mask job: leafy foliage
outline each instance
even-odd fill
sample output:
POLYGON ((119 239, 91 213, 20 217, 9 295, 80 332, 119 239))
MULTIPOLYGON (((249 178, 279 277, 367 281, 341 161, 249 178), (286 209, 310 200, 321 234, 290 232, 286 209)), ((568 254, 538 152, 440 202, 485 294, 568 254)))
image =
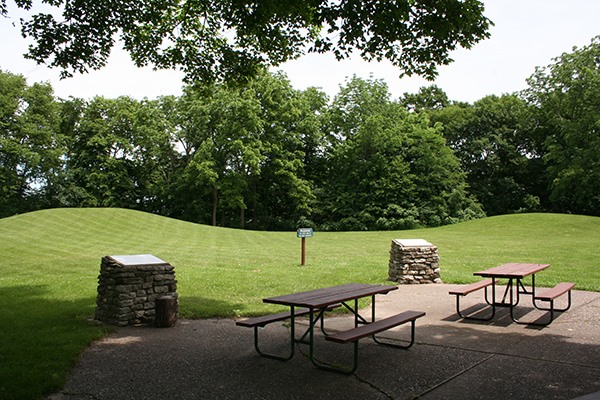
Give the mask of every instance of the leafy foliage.
POLYGON ((68 152, 65 156, 66 162, 66 176, 62 199, 65 205, 95 207, 129 207, 160 211, 157 197, 161 194, 160 187, 164 185, 171 168, 171 161, 176 155, 157 103, 146 101, 138 102, 130 98, 106 99, 97 97, 85 104, 73 99, 67 103, 72 113, 69 117, 72 124, 68 132, 68 152))
MULTIPOLYGON (((460 46, 466 48, 489 36, 488 29, 491 22, 483 16, 483 5, 479 0, 393 1, 352 1, 334 2, 322 0, 257 0, 253 1, 191 0, 173 2, 161 0, 142 0, 134 2, 119 0, 76 2, 61 0, 41 0, 41 4, 51 6, 52 12, 33 13, 22 25, 22 34, 34 40, 27 54, 28 58, 63 69, 63 76, 103 67, 118 36, 137 65, 153 65, 158 69, 181 68, 189 81, 243 80, 256 75, 264 66, 275 66, 301 55, 307 47, 312 52, 331 52, 340 60, 356 52, 368 60, 388 59, 406 75, 417 74, 432 78, 436 75, 436 67, 450 62, 449 52, 460 46)), ((15 3, 20 9, 31 10, 34 6, 34 0, 20 0, 15 3)), ((7 16, 6 0, 1 0, 0 13, 7 16)))
POLYGON ((484 215, 467 193, 464 176, 452 151, 447 147, 438 127, 430 127, 425 115, 409 114, 401 104, 390 101, 386 85, 380 81, 370 81, 354 78, 342 89, 331 106, 330 129, 332 138, 330 162, 330 174, 325 185, 329 192, 323 194, 325 201, 321 211, 327 214, 325 218, 332 230, 402 229, 420 226, 435 226, 484 215))
POLYGON ((545 179, 539 153, 537 153, 530 137, 530 132, 526 127, 530 111, 523 100, 514 95, 488 96, 476 102, 472 105, 456 104, 430 112, 430 120, 443 124, 444 135, 450 146, 460 160, 462 169, 466 172, 470 191, 483 205, 489 215, 507 214, 522 211, 539 211, 539 198, 545 198, 545 179))
POLYGON ((596 37, 591 44, 580 49, 574 48, 572 53, 566 53, 555 59, 553 64, 536 70, 536 72, 528 81, 530 87, 523 95, 535 108, 534 118, 536 135, 541 142, 550 182, 550 198, 554 209, 577 213, 600 215, 600 154, 598 150, 600 146, 600 37, 596 37))
POLYGON ((0 72, 0 216, 6 216, 26 211, 46 204, 41 189, 53 183, 61 168, 62 138, 58 131, 59 116, 57 104, 54 99, 50 84, 36 84, 28 87, 23 76, 0 72))
POLYGON ((550 211, 600 215, 598 146, 599 42, 596 38, 590 46, 559 57, 553 65, 538 69, 525 93, 486 97, 472 104, 450 102, 442 90, 433 86, 394 101, 382 80, 350 78, 331 102, 319 89, 294 90, 284 74, 262 72, 247 84, 201 83, 186 86, 184 96, 138 101, 129 98, 55 101, 50 85, 28 85, 21 76, 1 72, 0 119, 0 216, 44 208, 65 206, 126 207, 213 225, 266 230, 293 230, 301 225, 323 230, 389 230, 444 225, 488 215, 538 211, 550 211))

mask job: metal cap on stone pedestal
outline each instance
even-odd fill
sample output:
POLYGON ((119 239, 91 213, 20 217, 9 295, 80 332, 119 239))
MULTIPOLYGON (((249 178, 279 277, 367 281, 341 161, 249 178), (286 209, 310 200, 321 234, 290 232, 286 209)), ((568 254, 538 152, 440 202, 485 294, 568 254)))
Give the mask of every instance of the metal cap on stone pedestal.
POLYGON ((403 247, 418 247, 433 246, 433 244, 423 239, 394 239, 393 241, 399 245, 403 247))
POLYGON ((106 256, 109 258, 119 264, 125 266, 148 265, 161 265, 168 264, 167 262, 151 254, 138 254, 136 255, 118 255, 106 256))

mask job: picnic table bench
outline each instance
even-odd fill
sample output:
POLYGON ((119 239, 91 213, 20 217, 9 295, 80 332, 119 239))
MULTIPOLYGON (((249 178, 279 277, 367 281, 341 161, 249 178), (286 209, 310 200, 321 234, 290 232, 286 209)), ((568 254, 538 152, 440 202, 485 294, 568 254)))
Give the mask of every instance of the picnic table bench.
POLYGON ((512 263, 507 263, 486 270, 475 272, 474 275, 489 278, 484 280, 450 290, 449 294, 456 296, 456 307, 457 313, 462 319, 489 320, 493 318, 497 307, 509 307, 511 318, 515 323, 542 326, 548 326, 554 319, 554 313, 567 311, 571 305, 571 292, 575 284, 563 282, 541 293, 537 293, 535 277, 537 273, 548 268, 550 264, 512 263), (472 315, 465 315, 460 309, 460 298, 481 289, 485 289, 485 302, 491 306, 491 314, 485 318, 472 315), (541 310, 548 311, 548 320, 544 322, 527 322, 517 319, 514 314, 514 310, 519 304, 521 295, 530 295, 535 308, 541 310), (508 279, 501 302, 496 299, 496 285, 499 279, 508 279), (554 301, 565 294, 569 295, 566 307, 561 308, 555 308, 554 301), (523 285, 523 279, 531 275, 531 291, 523 285), (539 307, 535 301, 549 302, 549 307, 539 307), (488 288, 491 288, 491 300, 488 296, 488 288))
POLYGON ((415 321, 426 313, 417 311, 406 311, 377 321, 375 317, 375 294, 386 294, 399 288, 393 286, 358 284, 343 285, 263 299, 267 303, 284 305, 290 307, 290 311, 239 321, 235 324, 255 328, 255 348, 260 355, 281 360, 288 360, 293 357, 296 343, 309 344, 309 357, 314 365, 321 369, 351 374, 358 368, 358 340, 371 335, 376 343, 404 349, 410 348, 415 343, 415 321), (314 355, 315 349, 314 327, 319 319, 321 323, 321 330, 328 341, 340 343, 354 343, 353 363, 350 367, 336 366, 325 364, 317 360, 314 355), (258 347, 258 327, 263 327, 270 323, 290 319, 290 341, 291 345, 289 355, 277 355, 264 352, 258 347), (323 325, 325 312, 343 305, 354 314, 354 328, 347 330, 330 334, 326 332, 323 325), (411 322, 411 334, 407 345, 393 343, 388 339, 383 341, 375 336, 377 333, 411 322), (360 315, 358 311, 358 299, 369 296, 372 298, 371 306, 372 310, 370 321, 360 315), (308 329, 300 339, 296 339, 295 328, 295 317, 309 315, 308 329))
POLYGON ((485 299, 486 303, 491 304, 488 298, 488 293, 487 288, 491 286, 493 287, 493 283, 494 283, 492 279, 488 279, 466 285, 464 285, 449 291, 449 294, 456 296, 456 310, 458 315, 462 318, 469 319, 486 320, 490 320, 494 316, 496 308, 492 307, 492 312, 491 316, 485 318, 472 316, 463 315, 460 308, 460 299, 465 296, 473 292, 483 289, 485 289, 485 299))
MULTIPOLYGON (((295 317, 305 316, 311 313, 311 308, 301 308, 297 309, 292 309, 288 311, 284 311, 279 313, 255 317, 237 321, 235 325, 254 328, 254 345, 256 350, 260 355, 281 360, 289 360, 293 355, 293 346, 292 350, 288 356, 284 356, 267 353, 260 349, 259 340, 259 327, 262 328, 271 323, 289 320, 293 323, 295 323, 295 317)), ((337 303, 328 306, 321 311, 317 317, 317 320, 321 320, 321 329, 324 333, 323 316, 323 312, 330 311, 341 306, 341 304, 337 303)))

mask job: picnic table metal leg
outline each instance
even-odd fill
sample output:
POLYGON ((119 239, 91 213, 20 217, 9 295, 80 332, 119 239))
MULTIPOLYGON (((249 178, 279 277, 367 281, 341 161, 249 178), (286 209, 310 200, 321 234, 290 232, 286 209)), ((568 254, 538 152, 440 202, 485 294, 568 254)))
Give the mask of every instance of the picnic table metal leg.
POLYGON ((550 324, 553 320, 554 318, 554 310, 550 309, 549 318, 550 319, 546 322, 541 322, 543 323, 535 322, 531 321, 531 322, 522 321, 517 319, 514 314, 514 306, 510 306, 510 314, 511 318, 515 323, 523 325, 542 326, 546 326, 550 324))
POLYGON ((318 316, 311 321, 309 321, 309 328, 305 332, 299 339, 295 339, 298 343, 308 344, 311 342, 306 340, 306 338, 317 323, 320 319, 320 328, 322 332, 325 336, 330 335, 325 331, 324 324, 324 315, 328 308, 319 309, 318 316))
POLYGON ((554 313, 567 311, 571 305, 571 291, 568 292, 568 303, 566 307, 562 308, 554 308, 554 299, 548 300, 550 307, 544 307, 536 305, 535 288, 535 273, 532 276, 532 289, 530 293, 526 292, 527 294, 531 294, 532 298, 532 304, 536 309, 544 311, 548 311, 548 317, 549 317, 547 322, 528 322, 517 320, 513 312, 513 307, 511 307, 511 317, 513 321, 519 324, 525 325, 542 326, 546 326, 550 324, 554 319, 554 313))
POLYGON ((516 302, 513 302, 512 292, 511 290, 511 295, 510 314, 511 318, 515 323, 523 325, 542 326, 547 326, 553 321, 554 317, 554 311, 552 301, 551 304, 551 308, 547 310, 550 311, 549 316, 549 320, 546 322, 530 322, 522 321, 516 318, 514 314, 514 310, 518 304, 520 299, 519 296, 520 293, 527 294, 532 296, 532 302, 535 308, 540 308, 535 305, 535 274, 532 275, 532 289, 529 293, 525 288, 521 280, 517 278, 517 289, 516 287, 517 297, 516 302), (524 289, 521 293, 520 288, 524 289))
POLYGON ((517 278, 509 278, 503 297, 501 302, 497 302, 496 305, 500 306, 513 308, 520 303, 520 294, 532 295, 533 292, 529 292, 525 287, 521 279, 517 278), (507 303, 506 299, 507 295, 509 297, 509 301, 507 303))
MULTIPOLYGON (((353 365, 349 368, 340 367, 323 363, 318 361, 315 356, 314 326, 316 323, 314 316, 313 308, 309 314, 310 325, 309 328, 309 357, 312 363, 318 368, 324 370, 346 374, 351 374, 355 372, 358 366, 358 341, 353 343, 353 365)), ((357 312, 355 312, 355 328, 359 323, 359 317, 357 312)), ((358 299, 355 299, 354 311, 358 309, 358 299)), ((344 303, 343 303, 347 308, 352 309, 344 303)))
POLYGON ((401 345, 394 343, 392 343, 388 341, 384 342, 377 338, 376 335, 372 335, 372 339, 377 343, 381 345, 398 348, 402 349, 406 349, 411 348, 415 341, 415 334, 416 320, 412 320, 411 323, 411 336, 410 341, 408 345, 401 345))
POLYGON ((372 295, 372 309, 371 322, 375 322, 376 317, 375 304, 375 295, 372 295))
MULTIPOLYGON (((504 293, 503 297, 501 302, 497 303, 497 305, 502 306, 512 306, 514 300, 513 297, 513 278, 509 278, 504 293), (509 303, 506 302, 506 299, 508 295, 509 297, 509 303)), ((518 292, 518 286, 517 288, 517 294, 518 292)), ((517 304, 518 302, 518 296, 517 298, 517 304)))
POLYGON ((457 294, 456 297, 456 310, 459 317, 464 319, 471 320, 484 321, 488 321, 494 318, 496 309, 496 301, 495 278, 492 278, 492 300, 490 303, 488 296, 488 290, 487 286, 484 290, 484 297, 487 304, 491 306, 492 310, 491 315, 487 317, 478 317, 463 315, 460 310, 460 299, 461 295, 457 294))
MULTIPOLYGON (((355 323, 355 327, 357 327, 359 323, 360 324, 367 324, 370 322, 358 313, 358 299, 354 299, 354 305, 352 306, 349 305, 345 302, 340 303, 348 310, 354 314, 355 323)), ((373 297, 373 303, 372 308, 373 306, 372 315, 372 321, 374 321, 375 310, 374 309, 374 295, 373 297)))
POLYGON ((484 298, 487 304, 493 307, 493 312, 495 312, 495 306, 494 308, 495 298, 495 278, 493 278, 492 281, 492 300, 490 301, 488 297, 488 290, 487 286, 484 290, 484 298))
POLYGON ((254 326, 254 347, 258 354, 264 357, 270 358, 282 361, 288 361, 294 356, 295 352, 295 309, 292 305, 291 309, 290 330, 290 353, 287 355, 282 355, 265 352, 260 349, 258 335, 259 337, 259 326, 254 326))

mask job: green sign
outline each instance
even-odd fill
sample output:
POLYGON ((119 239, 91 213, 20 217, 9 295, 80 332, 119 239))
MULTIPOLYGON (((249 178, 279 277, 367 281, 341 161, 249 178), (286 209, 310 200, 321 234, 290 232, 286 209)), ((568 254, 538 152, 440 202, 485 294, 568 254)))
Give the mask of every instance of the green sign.
POLYGON ((299 238, 303 238, 312 237, 313 235, 313 229, 311 228, 299 228, 297 231, 297 237, 299 238))

